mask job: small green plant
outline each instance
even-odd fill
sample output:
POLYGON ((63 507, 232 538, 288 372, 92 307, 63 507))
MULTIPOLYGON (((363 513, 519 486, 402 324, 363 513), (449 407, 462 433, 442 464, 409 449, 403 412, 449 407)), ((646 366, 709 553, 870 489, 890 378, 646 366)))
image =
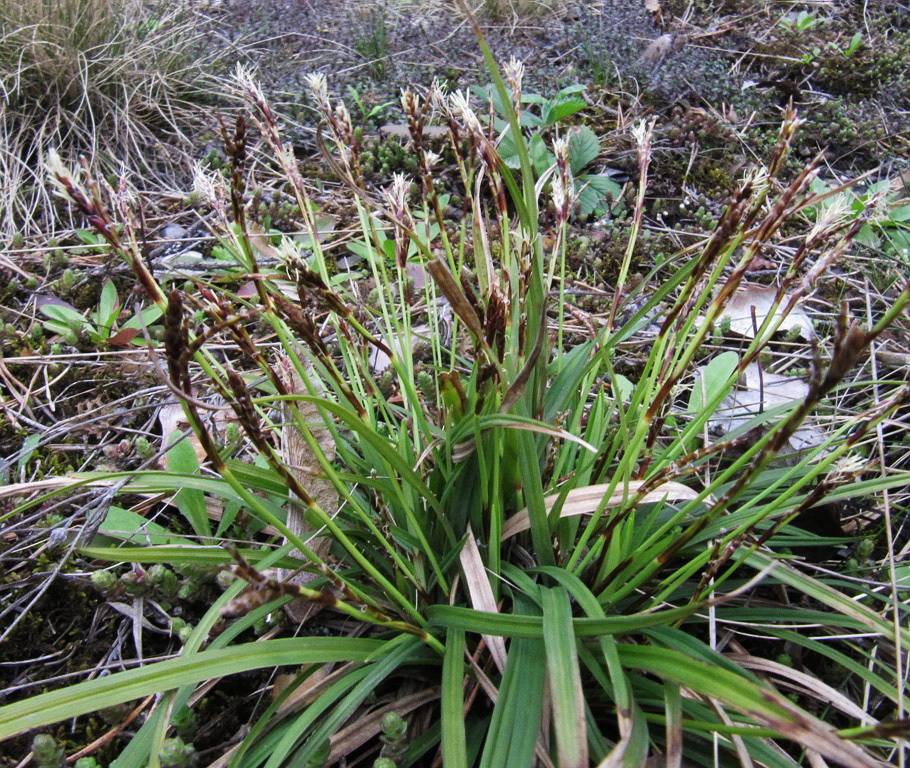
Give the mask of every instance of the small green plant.
POLYGON ((844 48, 839 48, 834 42, 829 44, 845 56, 852 56, 863 44, 863 33, 860 31, 856 31, 848 43, 844 48))
POLYGON ((371 103, 362 95, 361 90, 352 85, 348 85, 347 92, 350 99, 356 108, 361 123, 366 124, 380 119, 388 108, 394 105, 395 101, 389 101, 382 103, 371 103))
POLYGON ((109 278, 103 285, 98 305, 87 317, 65 303, 45 303, 39 309, 47 319, 43 323, 44 328, 50 332, 60 334, 69 344, 76 344, 80 338, 86 338, 89 343, 96 346, 127 346, 132 344, 143 345, 147 343, 143 335, 143 327, 147 330, 162 316, 162 311, 155 305, 146 308, 123 323, 118 322, 125 311, 121 306, 114 283, 109 278))
POLYGON ((381 728, 382 734, 380 739, 383 744, 380 758, 374 762, 374 768, 396 768, 404 757, 408 747, 407 734, 407 722, 396 712, 392 711, 384 714, 381 721, 381 728))
POLYGON ((65 754, 63 749, 59 747, 53 737, 48 734, 40 734, 35 736, 32 742, 32 752, 39 768, 62 768, 65 754))
POLYGON ((383 6, 363 6, 363 17, 359 22, 358 29, 366 29, 354 40, 353 49, 365 59, 368 71, 376 80, 382 80, 387 75, 389 49, 388 51, 386 11, 383 6))
POLYGON ((834 194, 830 186, 819 178, 812 183, 812 191, 821 197, 819 204, 808 209, 807 214, 816 221, 826 215, 830 216, 840 211, 854 219, 861 219, 865 213, 875 208, 877 215, 861 222, 856 235, 856 241, 869 248, 882 253, 889 259, 906 268, 910 263, 910 200, 892 179, 883 179, 872 184, 860 194, 850 187, 834 194))
MULTIPOLYGON (((527 151, 536 177, 541 178, 556 164, 556 155, 546 147, 554 128, 586 107, 586 103, 579 95, 585 87, 577 84, 563 88, 552 99, 531 93, 521 93, 519 103, 523 105, 532 105, 534 109, 522 109, 520 122, 525 134, 521 140, 527 143, 527 151)), ((590 127, 583 125, 568 129, 568 159, 571 173, 574 180, 572 194, 577 203, 576 213, 582 217, 604 214, 608 199, 618 204, 623 187, 608 175, 591 172, 589 168, 601 152, 601 141, 590 127)), ((520 165, 519 151, 507 122, 501 118, 495 121, 496 130, 506 132, 497 150, 508 167, 518 169, 520 165)), ((475 89, 480 95, 491 98, 499 115, 505 114, 502 100, 486 91, 475 89)), ((511 62, 512 81, 520 88, 520 65, 511 62)))
MULTIPOLYGON (((579 95, 585 91, 585 86, 578 84, 566 86, 550 98, 534 93, 526 93, 520 88, 523 75, 523 64, 513 60, 510 64, 511 79, 513 83, 513 93, 517 93, 521 127, 539 131, 551 128, 582 110, 588 105, 579 95), (532 105, 526 109, 523 105, 532 105)), ((515 105, 504 102, 497 92, 476 86, 471 90, 483 101, 492 101, 500 120, 496 125, 497 130, 503 130, 509 125, 505 117, 507 109, 514 109, 515 105)), ((514 159, 518 151, 514 144, 509 144, 508 137, 502 149, 503 158, 510 162, 510 167, 518 167, 514 159)))
POLYGON ((778 21, 779 26, 798 32, 803 32, 813 28, 819 24, 821 20, 816 17, 813 11, 806 10, 799 11, 787 14, 778 21))
POLYGON ((174 737, 166 740, 161 749, 159 757, 162 768, 192 768, 198 764, 198 755, 192 744, 187 744, 179 737, 174 737))
POLYGON ((89 253, 104 254, 108 252, 108 246, 104 238, 97 233, 85 228, 76 228, 75 233, 76 237, 81 241, 82 245, 73 247, 73 251, 79 253, 89 253))

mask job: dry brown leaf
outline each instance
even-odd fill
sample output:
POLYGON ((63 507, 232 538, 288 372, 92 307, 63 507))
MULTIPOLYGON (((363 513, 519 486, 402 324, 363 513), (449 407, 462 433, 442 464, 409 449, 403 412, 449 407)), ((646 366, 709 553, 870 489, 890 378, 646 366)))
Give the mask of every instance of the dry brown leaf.
MULTIPOLYGON (((356 665, 352 663, 346 663, 336 668, 329 665, 317 665, 310 673, 306 680, 285 698, 276 710, 276 714, 282 715, 299 710, 316 699, 328 688, 342 678, 349 674, 356 665)), ((288 684, 299 676, 299 673, 277 677, 271 693, 271 699, 276 699, 288 684), (282 677, 287 679, 282 683, 282 677)), ((305 665, 301 671, 309 665, 305 665)))
MULTIPOLYGON (((490 585, 488 576, 473 533, 469 525, 465 542, 460 554, 460 560, 472 606, 476 610, 491 613, 498 613, 497 605, 490 585)), ((499 636, 482 635, 501 674, 505 670, 506 654, 504 638, 499 636)))
POLYGON ((662 9, 660 0, 644 0, 644 6, 646 11, 652 14, 656 23, 660 24, 662 20, 662 9))
MULTIPOLYGON (((602 503, 610 486, 606 484, 598 484, 575 489, 568 493, 560 514, 561 518, 594 513, 602 503)), ((698 494, 693 490, 679 483, 671 481, 665 483, 646 493, 639 503, 654 503, 662 500, 679 501, 686 501, 696 498, 698 494)), ((502 541, 530 528, 529 512, 525 509, 508 519, 503 526, 502 541)), ((626 487, 617 487, 604 505, 606 509, 622 504, 624 500, 634 496, 645 483, 641 481, 630 481, 626 487)), ((544 499, 546 509, 549 514, 561 494, 554 494, 544 499)))
MULTIPOLYGON (((174 434, 180 434, 189 429, 189 425, 181 405, 175 400, 162 405, 159 410, 158 418, 161 429, 162 439, 161 446, 162 450, 170 444, 174 434)), ((186 439, 191 443, 198 461, 202 463, 206 458, 206 453, 195 434, 190 434, 186 439)))
POLYGON ((357 716, 355 721, 333 735, 330 740, 331 752, 325 765, 330 766, 342 760, 382 731, 382 717, 392 711, 403 717, 412 711, 439 698, 441 690, 437 687, 431 687, 403 697, 365 715, 357 716))
POLYGON ((831 704, 849 717, 855 719, 863 725, 876 725, 879 721, 869 715, 864 709, 842 693, 815 677, 775 661, 745 654, 727 654, 726 656, 741 666, 772 676, 776 683, 807 697, 814 698, 825 704, 831 704))
POLYGON ((804 747, 813 750, 847 768, 886 768, 887 764, 878 760, 861 747, 837 735, 833 727, 806 713, 783 696, 769 689, 764 689, 764 696, 780 708, 786 711, 786 716, 772 717, 762 714, 751 713, 758 722, 765 724, 804 747))

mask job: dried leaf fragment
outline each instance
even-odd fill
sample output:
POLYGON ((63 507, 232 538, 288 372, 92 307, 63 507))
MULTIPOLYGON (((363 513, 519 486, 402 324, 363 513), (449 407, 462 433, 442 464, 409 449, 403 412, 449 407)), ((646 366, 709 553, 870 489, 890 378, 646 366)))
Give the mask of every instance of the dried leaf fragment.
POLYGON ((658 37, 650 42, 640 56, 640 61, 649 64, 657 64, 666 57, 674 46, 674 38, 672 34, 667 33, 658 37))
POLYGON ((724 310, 721 320, 729 319, 731 331, 747 338, 755 338, 755 333, 772 313, 771 323, 780 322, 778 332, 798 332, 799 336, 807 340, 814 337, 814 330, 811 320, 798 303, 785 317, 783 313, 792 298, 785 294, 775 308, 775 300, 778 290, 775 286, 755 283, 745 283, 733 294, 724 310))

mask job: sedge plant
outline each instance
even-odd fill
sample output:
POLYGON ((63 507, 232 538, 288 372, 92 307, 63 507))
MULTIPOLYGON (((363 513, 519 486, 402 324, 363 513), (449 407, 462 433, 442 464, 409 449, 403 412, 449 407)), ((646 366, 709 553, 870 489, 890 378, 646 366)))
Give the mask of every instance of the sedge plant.
MULTIPOLYGON (((566 140, 553 142, 554 164, 541 179, 532 166, 525 142, 515 141, 519 168, 502 163, 494 136, 464 94, 407 90, 401 98, 421 174, 375 193, 365 188, 345 106, 330 104, 323 78, 309 81, 324 112, 319 144, 353 196, 374 302, 331 274, 312 220, 312 200, 274 114, 250 74, 240 71, 235 85, 313 235, 309 255, 288 239, 279 246, 294 299, 260 268, 244 205, 252 133, 242 115, 226 137, 231 183, 200 177, 220 222, 221 241, 247 269, 256 293, 245 299, 215 284, 165 292, 148 272, 126 226, 119 231, 99 194, 62 166, 51 168, 57 184, 129 263, 165 319, 165 341, 154 355, 205 457, 206 472, 139 472, 120 477, 123 494, 192 492, 238 509, 268 528, 246 546, 225 550, 206 515, 186 515, 194 536, 148 547, 101 524, 102 537, 82 544, 81 556, 116 562, 208 564, 240 577, 214 602, 175 657, 0 707, 0 738, 155 693, 163 694, 114 765, 157 765, 172 722, 204 680, 251 670, 291 669, 290 682, 256 713, 245 736, 224 751, 219 765, 272 767, 373 759, 400 766, 642 766, 650 758, 669 765, 883 766, 901 750, 895 736, 906 701, 898 664, 909 635, 885 592, 857 602, 852 585, 811 575, 790 561, 795 519, 824 500, 864 497, 908 483, 907 473, 872 474, 864 457, 871 435, 910 399, 907 383, 881 382, 882 397, 857 418, 835 421, 823 442, 781 462, 791 436, 809 415, 824 410, 866 350, 910 302, 909 285, 868 329, 839 314, 829 347, 815 349, 804 400, 758 414, 732 434, 703 441, 711 416, 748 366, 764 358, 784 317, 842 255, 875 206, 857 218, 832 211, 804 234, 767 317, 755 317, 755 333, 723 375, 707 383, 698 410, 680 409, 721 317, 753 258, 799 211, 820 202, 810 189, 814 164, 788 182, 778 178, 799 120, 789 111, 771 158, 743 179, 715 229, 696 251, 656 267, 649 281, 659 287, 636 311, 624 312, 630 263, 643 217, 653 123, 635 127, 639 179, 627 252, 604 320, 587 340, 566 332, 566 235, 574 188, 566 140), (242 633, 290 601, 345 618, 342 631, 247 641, 242 633), (446 127, 469 209, 459 221, 448 220, 433 174, 443 160, 424 145, 424 125, 437 115, 446 127), (218 393, 242 428, 254 460, 228 456, 206 412, 209 392, 218 393), (786 642, 826 661, 827 679, 786 667, 773 652, 786 642), (634 374, 616 367, 656 307, 662 318, 634 374), (854 659, 848 647, 857 632, 884 652, 854 659), (875 714, 860 706, 864 688, 880 697, 875 714), (760 642, 734 635, 746 622, 760 642)), ((505 81, 480 37, 501 104, 520 104, 520 83, 505 81)), ((87 472, 80 484, 111 483, 113 476, 87 472)), ((523 136, 514 108, 508 116, 512 138, 523 136)))

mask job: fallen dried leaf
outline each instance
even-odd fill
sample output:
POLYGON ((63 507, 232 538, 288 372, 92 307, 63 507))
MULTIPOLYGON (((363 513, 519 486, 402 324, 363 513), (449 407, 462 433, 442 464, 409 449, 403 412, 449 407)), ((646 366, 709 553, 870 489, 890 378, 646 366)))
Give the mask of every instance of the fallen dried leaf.
MULTIPOLYGON (((782 405, 790 405, 804 399, 809 391, 809 384, 801 378, 767 372, 763 372, 757 363, 753 363, 746 367, 743 377, 743 387, 733 392, 721 401, 716 412, 709 422, 709 428, 721 434, 726 434, 740 427, 759 414, 782 405)), ((825 439, 824 433, 816 427, 804 423, 789 440, 791 448, 795 451, 805 450, 820 445, 825 439)))
POLYGON ((773 309, 773 324, 780 320, 778 331, 783 332, 798 330, 801 337, 805 339, 814 338, 814 330, 810 319, 798 303, 786 317, 782 317, 784 309, 790 300, 789 296, 785 294, 777 308, 773 307, 778 288, 772 285, 768 286, 756 283, 745 283, 732 295, 720 319, 728 318, 730 322, 730 330, 747 338, 754 338, 756 330, 761 327, 773 309))

